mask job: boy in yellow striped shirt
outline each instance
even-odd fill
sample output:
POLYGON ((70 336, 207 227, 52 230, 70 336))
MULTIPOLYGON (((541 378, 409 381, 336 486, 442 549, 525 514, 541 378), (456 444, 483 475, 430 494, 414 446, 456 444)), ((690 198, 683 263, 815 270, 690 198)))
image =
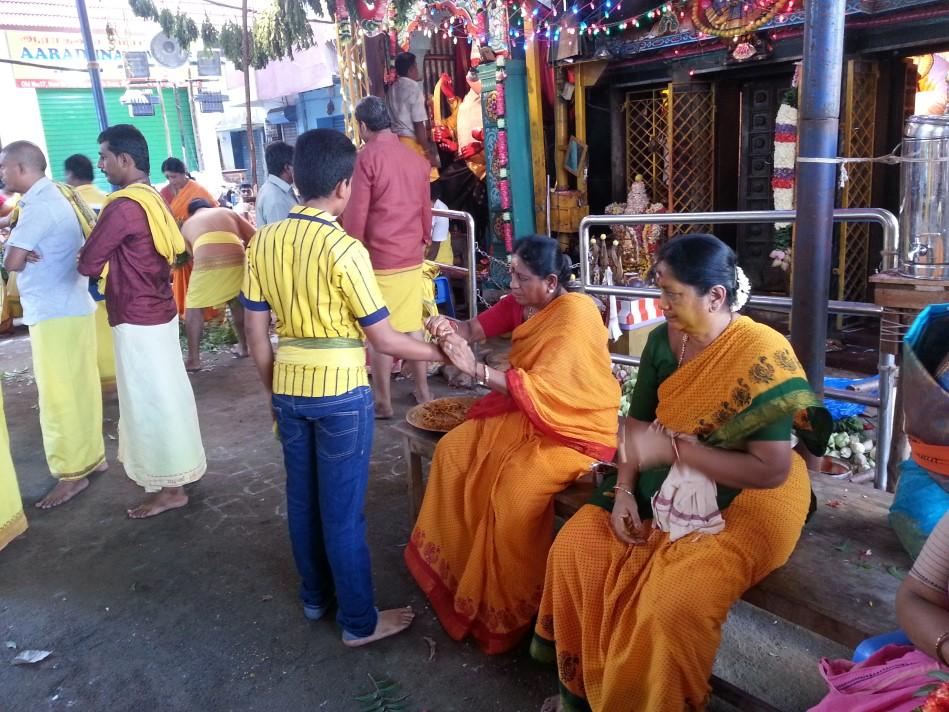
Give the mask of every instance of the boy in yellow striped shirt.
POLYGON ((365 367, 364 339, 380 352, 410 360, 442 361, 440 349, 393 330, 365 248, 341 228, 336 219, 349 200, 356 150, 350 140, 336 130, 315 129, 300 135, 295 146, 294 173, 303 204, 292 209, 287 219, 268 225, 256 233, 247 252, 247 271, 241 296, 248 346, 270 399, 283 448, 287 478, 288 519, 292 551, 302 580, 300 593, 306 618, 321 619, 336 601, 343 643, 353 648, 399 633, 410 625, 415 614, 408 607, 379 612, 375 607, 363 509, 374 430, 373 400, 365 367), (276 314, 277 352, 273 351, 269 337, 270 313, 276 314))

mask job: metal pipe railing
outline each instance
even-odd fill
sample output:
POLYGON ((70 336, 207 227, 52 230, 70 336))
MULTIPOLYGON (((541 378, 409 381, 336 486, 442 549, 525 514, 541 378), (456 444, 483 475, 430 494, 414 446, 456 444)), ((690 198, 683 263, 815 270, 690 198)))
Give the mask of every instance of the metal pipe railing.
MULTIPOLYGON (((579 228, 580 276, 584 291, 592 294, 632 298, 660 298, 659 289, 595 285, 590 282, 589 248, 591 227, 620 225, 745 224, 784 222, 797 222, 797 211, 770 211, 753 211, 655 214, 647 215, 596 215, 583 218, 579 228)), ((880 377, 879 398, 845 390, 825 389, 825 394, 840 400, 879 407, 879 420, 876 469, 873 485, 878 489, 887 489, 889 458, 894 426, 896 376, 898 371, 894 355, 885 353, 881 339, 878 367, 880 377)), ((849 208, 834 210, 834 222, 868 222, 880 225, 884 232, 883 269, 895 269, 899 250, 899 224, 896 216, 886 210, 874 208, 849 208)), ((829 301, 826 313, 880 318, 884 310, 879 305, 855 302, 829 301)), ((747 305, 758 308, 791 311, 791 297, 751 296, 747 305)), ((615 363, 638 366, 641 359, 612 353, 611 358, 615 363)))
POLYGON ((476 225, 473 215, 465 211, 433 209, 432 213, 434 217, 443 217, 455 220, 461 220, 466 223, 467 233, 466 251, 468 262, 467 268, 435 263, 441 267, 450 267, 456 270, 466 270, 466 288, 469 314, 469 318, 474 318, 478 313, 477 296, 477 244, 476 225))

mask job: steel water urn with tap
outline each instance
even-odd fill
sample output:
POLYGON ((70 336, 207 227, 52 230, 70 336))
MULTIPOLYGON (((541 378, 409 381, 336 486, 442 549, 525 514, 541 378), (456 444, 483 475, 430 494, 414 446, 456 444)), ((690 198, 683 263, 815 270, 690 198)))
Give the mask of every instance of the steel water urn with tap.
POLYGON ((909 118, 906 122, 902 146, 901 185, 899 273, 909 277, 940 280, 949 280, 949 115, 917 115, 909 118))

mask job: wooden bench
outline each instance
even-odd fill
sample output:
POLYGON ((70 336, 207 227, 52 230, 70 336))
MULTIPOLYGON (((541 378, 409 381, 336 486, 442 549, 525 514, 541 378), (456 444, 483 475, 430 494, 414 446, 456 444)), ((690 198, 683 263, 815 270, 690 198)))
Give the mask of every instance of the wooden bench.
MULTIPOLYGON (((743 601, 852 649, 865 639, 896 629, 895 596, 902 577, 912 564, 887 523, 892 494, 813 473, 811 484, 817 500, 817 510, 806 525, 800 540, 788 563, 744 594, 743 601)), ((393 426, 403 437, 407 463, 410 525, 414 525, 424 493, 422 457, 431 459, 441 435, 419 430, 405 422, 393 426)), ((556 515, 566 520, 587 502, 596 487, 590 482, 582 481, 554 497, 556 515)), ((745 710, 775 710, 771 706, 753 698, 717 677, 712 685, 717 696, 745 710)))

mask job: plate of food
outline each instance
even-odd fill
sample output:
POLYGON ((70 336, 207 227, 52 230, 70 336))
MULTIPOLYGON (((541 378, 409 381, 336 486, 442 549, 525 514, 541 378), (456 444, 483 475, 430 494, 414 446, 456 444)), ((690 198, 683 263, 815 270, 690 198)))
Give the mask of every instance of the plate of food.
POLYGON ((471 406, 480 398, 472 396, 462 396, 460 397, 449 397, 436 399, 413 407, 406 413, 406 420, 415 427, 429 431, 446 433, 463 423, 471 406))

